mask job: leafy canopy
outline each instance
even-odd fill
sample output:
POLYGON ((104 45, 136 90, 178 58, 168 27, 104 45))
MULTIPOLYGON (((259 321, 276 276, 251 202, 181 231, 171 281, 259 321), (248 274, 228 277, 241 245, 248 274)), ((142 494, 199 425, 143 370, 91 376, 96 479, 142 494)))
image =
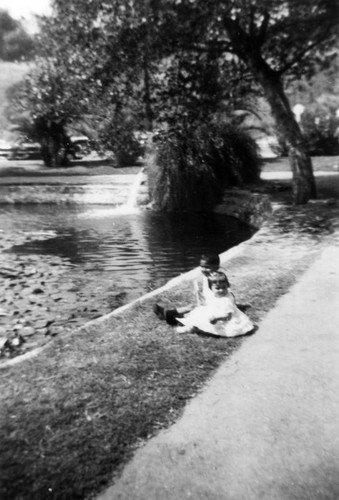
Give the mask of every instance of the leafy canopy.
MULTIPOLYGON (((28 82, 25 90, 26 100, 34 117, 42 115, 62 123, 70 123, 86 116, 96 123, 95 130, 107 141, 122 124, 133 123, 134 128, 151 128, 159 122, 175 123, 179 120, 198 121, 205 120, 227 103, 233 107, 245 102, 254 90, 257 94, 260 86, 253 84, 253 80, 262 85, 262 68, 279 81, 283 75, 292 78, 310 74, 330 60, 333 54, 338 18, 337 0, 270 0, 91 0, 53 0, 54 14, 42 21, 37 69, 28 82)), ((287 100, 280 96, 287 111, 287 100)), ((274 94, 271 100, 277 102, 278 98, 274 94)))

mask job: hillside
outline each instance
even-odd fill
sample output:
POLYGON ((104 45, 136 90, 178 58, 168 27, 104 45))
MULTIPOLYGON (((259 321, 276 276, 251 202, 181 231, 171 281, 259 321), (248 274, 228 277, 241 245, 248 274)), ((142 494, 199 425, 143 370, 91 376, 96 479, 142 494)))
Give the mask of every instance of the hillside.
POLYGON ((6 62, 0 61, 0 137, 2 136, 8 124, 4 115, 5 108, 7 104, 6 94, 8 89, 13 85, 21 80, 25 74, 28 70, 29 66, 27 63, 16 63, 6 62))

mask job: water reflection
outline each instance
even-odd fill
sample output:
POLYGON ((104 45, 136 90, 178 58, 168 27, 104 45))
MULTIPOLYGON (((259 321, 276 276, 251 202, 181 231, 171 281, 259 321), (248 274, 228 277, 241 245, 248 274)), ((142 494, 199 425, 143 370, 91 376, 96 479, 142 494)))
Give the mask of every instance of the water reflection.
POLYGON ((134 298, 149 290, 162 285, 171 278, 197 266, 199 255, 203 252, 215 252, 220 253, 249 238, 253 231, 246 225, 233 218, 214 214, 162 214, 149 211, 116 217, 113 215, 100 217, 100 210, 106 210, 102 207, 96 207, 96 218, 83 217, 87 209, 75 206, 37 205, 26 206, 8 206, 0 209, 1 227, 7 231, 54 231, 56 235, 43 241, 34 239, 22 245, 14 245, 10 251, 21 254, 56 255, 75 265, 81 275, 85 273, 87 280, 96 279, 100 276, 114 282, 114 286, 129 293, 129 299, 134 298))

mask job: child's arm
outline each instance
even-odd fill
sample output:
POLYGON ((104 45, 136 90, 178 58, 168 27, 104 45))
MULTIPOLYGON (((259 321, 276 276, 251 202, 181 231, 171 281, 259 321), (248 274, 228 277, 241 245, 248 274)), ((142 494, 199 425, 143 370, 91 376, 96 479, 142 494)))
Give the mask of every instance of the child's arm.
POLYGON ((220 320, 229 321, 232 317, 234 311, 234 307, 232 299, 228 297, 224 297, 223 299, 217 299, 217 302, 211 311, 210 310, 209 321, 213 324, 220 320))
POLYGON ((213 324, 217 323, 219 321, 229 321, 232 317, 232 313, 228 313, 228 314, 221 316, 214 316, 210 317, 210 323, 213 324))

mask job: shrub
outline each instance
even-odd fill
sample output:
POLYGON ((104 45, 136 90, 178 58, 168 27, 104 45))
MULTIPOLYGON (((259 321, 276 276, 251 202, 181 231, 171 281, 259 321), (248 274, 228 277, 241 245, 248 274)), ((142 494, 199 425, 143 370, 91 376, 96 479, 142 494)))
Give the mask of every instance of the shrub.
POLYGON ((143 147, 140 142, 135 136, 134 130, 135 126, 134 122, 127 120, 122 116, 114 116, 106 121, 99 124, 97 132, 98 136, 98 147, 104 151, 110 151, 115 159, 117 167, 123 167, 135 165, 139 158, 143 153, 143 147))
POLYGON ((219 179, 225 187, 242 186, 258 182, 260 175, 260 166, 261 162, 258 155, 258 148, 254 140, 245 131, 229 126, 214 126, 211 130, 212 138, 213 157, 218 173, 219 179))
POLYGON ((332 116, 330 114, 318 112, 316 116, 311 113, 306 113, 303 115, 301 124, 306 143, 307 149, 310 155, 315 156, 338 155, 339 153, 338 121, 332 116))
POLYGON ((139 142, 136 140, 132 134, 128 134, 123 137, 119 137, 120 141, 116 145, 113 150, 115 153, 116 158, 118 167, 122 167, 131 166, 136 164, 141 155, 142 157, 143 149, 139 142))
POLYGON ((207 152, 203 150, 205 145, 203 138, 199 137, 199 130, 193 131, 186 131, 178 128, 168 132, 159 134, 156 138, 155 149, 147 158, 149 183, 151 198, 158 208, 166 210, 200 210, 211 207, 216 202, 220 195, 220 190, 215 172, 207 160, 207 152))
POLYGON ((207 124, 188 128, 180 127, 158 134, 148 148, 147 160, 150 196, 158 209, 173 211, 187 210, 194 211, 209 211, 221 200, 224 187, 241 186, 258 181, 260 170, 260 163, 255 142, 244 132, 229 126, 221 126, 213 124, 207 124))

